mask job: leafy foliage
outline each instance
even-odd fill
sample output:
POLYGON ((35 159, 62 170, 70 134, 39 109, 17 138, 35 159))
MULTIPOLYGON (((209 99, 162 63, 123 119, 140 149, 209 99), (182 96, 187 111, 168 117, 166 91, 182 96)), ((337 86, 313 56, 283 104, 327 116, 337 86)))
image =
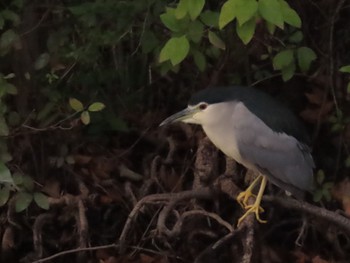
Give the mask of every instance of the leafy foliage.
MULTIPOLYGON (((98 236, 98 243, 106 242, 111 232, 115 241, 115 228, 130 209, 129 198, 114 189, 134 190, 143 184, 159 165, 156 161, 150 162, 151 155, 163 158, 165 146, 157 139, 164 135, 155 128, 164 114, 184 102, 191 92, 208 85, 253 84, 282 93, 281 80, 290 82, 284 86, 294 88, 292 97, 298 97, 298 108, 307 107, 321 132, 333 137, 315 146, 316 152, 325 144, 337 141, 337 153, 329 153, 326 161, 318 160, 318 165, 331 163, 332 169, 322 167, 316 175, 317 189, 313 199, 329 206, 334 194, 333 180, 342 180, 338 174, 345 175, 350 164, 348 111, 346 106, 350 90, 348 61, 337 50, 343 40, 346 47, 348 35, 328 26, 346 25, 346 19, 334 19, 347 13, 331 14, 336 5, 326 10, 326 16, 308 16, 310 8, 302 9, 309 3, 280 0, 229 0, 225 1, 195 0, 162 1, 150 0, 103 0, 50 2, 49 6, 38 1, 30 2, 14 0, 5 2, 0 9, 0 203, 4 224, 4 234, 11 223, 34 222, 43 211, 49 215, 63 211, 65 215, 52 219, 42 230, 44 237, 46 229, 56 228, 56 222, 60 223, 58 229, 78 223, 75 204, 69 198, 83 200, 89 216, 97 213, 104 225, 89 230, 89 243, 94 244, 94 236, 98 236), (329 54, 329 31, 342 36, 333 35, 334 54, 329 54), (324 93, 315 95, 314 86, 320 86, 324 93), (137 173, 119 164, 126 161, 137 173), (106 228, 108 233, 101 240, 100 229, 106 228), (21 214, 12 219, 11 209, 21 214), (337 73, 331 70, 339 65, 344 65, 337 73), (107 219, 112 214, 113 230, 107 219), (53 199, 56 209, 49 209, 53 199), (322 19, 333 17, 335 22, 322 19), (306 94, 307 102, 301 99, 306 94), (321 35, 319 40, 315 32, 321 35), (105 209, 108 213, 101 215, 105 209)), ((160 172, 168 175, 165 180, 157 178, 157 186, 150 187, 151 191, 174 191, 174 177, 180 168, 167 163, 160 172)), ((13 250, 28 251, 30 237, 14 228, 17 243, 13 250)), ((66 244, 61 235, 58 247, 68 247, 78 242, 74 239, 81 233, 74 233, 66 244)), ((45 238, 42 245, 43 249, 51 247, 50 240, 45 238)), ((188 167, 181 167, 181 179, 188 167)))

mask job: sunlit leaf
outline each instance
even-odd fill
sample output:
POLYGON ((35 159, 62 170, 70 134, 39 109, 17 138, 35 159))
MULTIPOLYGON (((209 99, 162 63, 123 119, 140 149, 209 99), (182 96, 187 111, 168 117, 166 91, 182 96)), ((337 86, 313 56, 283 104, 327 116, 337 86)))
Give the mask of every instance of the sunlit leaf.
POLYGON ((175 10, 175 16, 177 19, 181 19, 186 16, 186 15, 188 11, 188 9, 189 1, 193 1, 191 0, 180 0, 178 4, 176 9, 175 10))
POLYGON ((235 16, 236 18, 235 1, 233 0, 229 0, 225 2, 221 9, 219 17, 219 27, 220 29, 224 28, 227 24, 234 20, 235 16))
POLYGON ((350 73, 350 65, 347 65, 342 67, 338 70, 341 72, 346 73, 350 73))
POLYGON ((192 20, 194 20, 198 17, 202 10, 204 6, 205 2, 205 0, 188 0, 188 11, 192 20))
POLYGON ((90 122, 90 115, 88 111, 83 111, 81 114, 81 118, 80 118, 83 124, 88 125, 90 122))
POLYGON ((69 104, 73 110, 77 111, 75 112, 79 112, 85 109, 84 108, 84 107, 82 103, 77 99, 73 98, 69 98, 69 104))
POLYGON ((258 4, 258 8, 259 12, 264 19, 282 29, 283 29, 284 25, 284 21, 283 17, 280 3, 276 0, 259 0, 258 4))
POLYGON ((177 19, 175 15, 175 9, 171 8, 167 8, 166 13, 161 14, 160 17, 161 20, 166 27, 172 31, 176 32, 180 32, 186 30, 189 20, 189 19, 185 17, 182 19, 177 19))
POLYGON ((258 3, 255 1, 257 0, 235 0, 236 3, 235 8, 236 11, 235 11, 239 25, 241 26, 252 18, 256 13, 258 9, 258 3))
POLYGON ((255 19, 253 18, 241 26, 238 25, 238 22, 236 26, 236 31, 239 37, 242 41, 244 44, 248 44, 250 42, 254 35, 256 24, 255 19))
POLYGON ((17 212, 21 212, 28 208, 33 199, 33 195, 27 192, 20 192, 15 195, 15 211, 17 212))
POLYGON ((48 210, 50 205, 49 204, 48 197, 42 193, 38 192, 35 192, 34 195, 34 200, 37 205, 42 208, 46 210, 48 210))
POLYGON ((301 27, 301 20, 299 16, 296 11, 291 8, 287 2, 283 0, 279 0, 281 7, 283 18, 286 23, 292 26, 299 28, 301 27))
POLYGON ((106 107, 105 106, 103 103, 99 102, 94 102, 96 103, 92 103, 88 108, 88 111, 95 112, 97 112, 102 110, 106 107))
POLYGON ((170 60, 173 66, 177 65, 185 59, 189 51, 190 47, 189 43, 185 35, 184 36, 178 37, 173 37, 167 41, 167 42, 160 52, 159 61, 159 62, 163 62, 167 60, 170 60))

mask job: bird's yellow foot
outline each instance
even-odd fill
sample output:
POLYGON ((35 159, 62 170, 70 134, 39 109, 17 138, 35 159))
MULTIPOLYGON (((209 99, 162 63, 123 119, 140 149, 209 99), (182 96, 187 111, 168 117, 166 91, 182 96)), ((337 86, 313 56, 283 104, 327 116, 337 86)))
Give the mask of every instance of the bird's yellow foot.
MULTIPOLYGON (((261 177, 259 177, 250 185, 246 191, 242 193, 243 201, 241 202, 246 206, 243 208, 247 209, 247 210, 243 216, 238 220, 238 226, 250 213, 255 213, 256 218, 258 222, 262 223, 266 223, 267 221, 261 219, 260 217, 260 213, 265 211, 264 210, 260 205, 261 201, 266 185, 267 180, 265 176, 261 176, 261 177), (244 193, 250 191, 250 197, 251 195, 252 197, 251 191, 260 179, 261 178, 262 178, 261 184, 260 187, 258 194, 255 199, 255 201, 253 205, 248 205, 243 203, 245 201, 244 197, 245 198, 249 193, 244 193)), ((246 202, 247 202, 249 197, 248 195, 246 202)), ((240 197, 238 196, 237 200, 240 197)))
POLYGON ((236 201, 240 204, 243 209, 248 209, 249 206, 248 203, 249 198, 252 197, 255 199, 256 199, 256 195, 252 193, 253 192, 249 189, 246 190, 242 192, 238 195, 236 201))
POLYGON ((264 209, 260 206, 260 202, 256 202, 259 200, 255 200, 257 201, 252 205, 246 206, 247 211, 244 214, 238 221, 238 226, 249 214, 254 213, 255 213, 256 218, 258 222, 263 223, 267 223, 267 221, 260 218, 260 213, 264 212, 264 209))
POLYGON ((258 183, 262 177, 260 174, 250 185, 246 190, 240 193, 237 197, 237 201, 241 206, 242 208, 247 209, 248 209, 248 201, 250 197, 254 197, 256 200, 256 195, 252 193, 252 191, 258 183))

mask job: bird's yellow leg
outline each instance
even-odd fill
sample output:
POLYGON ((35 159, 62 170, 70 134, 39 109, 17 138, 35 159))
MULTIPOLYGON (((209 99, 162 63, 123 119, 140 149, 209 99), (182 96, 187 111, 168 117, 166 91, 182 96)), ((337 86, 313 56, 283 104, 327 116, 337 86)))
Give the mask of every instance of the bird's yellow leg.
POLYGON ((248 206, 248 201, 251 196, 256 197, 252 192, 254 188, 258 183, 263 176, 261 175, 258 176, 258 177, 254 179, 254 180, 246 190, 240 193, 237 197, 237 201, 241 206, 242 208, 246 209, 248 206))
POLYGON ((261 200, 266 186, 267 181, 266 176, 262 176, 261 174, 262 179, 259 191, 255 201, 253 205, 246 206, 247 211, 245 213, 238 221, 238 225, 251 213, 255 213, 257 221, 258 221, 261 223, 265 223, 268 221, 260 219, 260 215, 259 213, 264 211, 262 207, 260 207, 261 200))

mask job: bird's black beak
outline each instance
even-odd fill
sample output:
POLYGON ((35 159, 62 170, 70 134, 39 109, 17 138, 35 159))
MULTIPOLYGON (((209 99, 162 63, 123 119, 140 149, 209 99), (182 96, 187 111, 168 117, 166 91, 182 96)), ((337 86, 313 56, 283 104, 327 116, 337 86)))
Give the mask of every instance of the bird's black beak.
POLYGON ((180 121, 182 121, 186 122, 186 120, 192 118, 192 116, 199 111, 195 108, 185 108, 185 109, 172 115, 164 120, 159 126, 163 126, 168 124, 180 121))

